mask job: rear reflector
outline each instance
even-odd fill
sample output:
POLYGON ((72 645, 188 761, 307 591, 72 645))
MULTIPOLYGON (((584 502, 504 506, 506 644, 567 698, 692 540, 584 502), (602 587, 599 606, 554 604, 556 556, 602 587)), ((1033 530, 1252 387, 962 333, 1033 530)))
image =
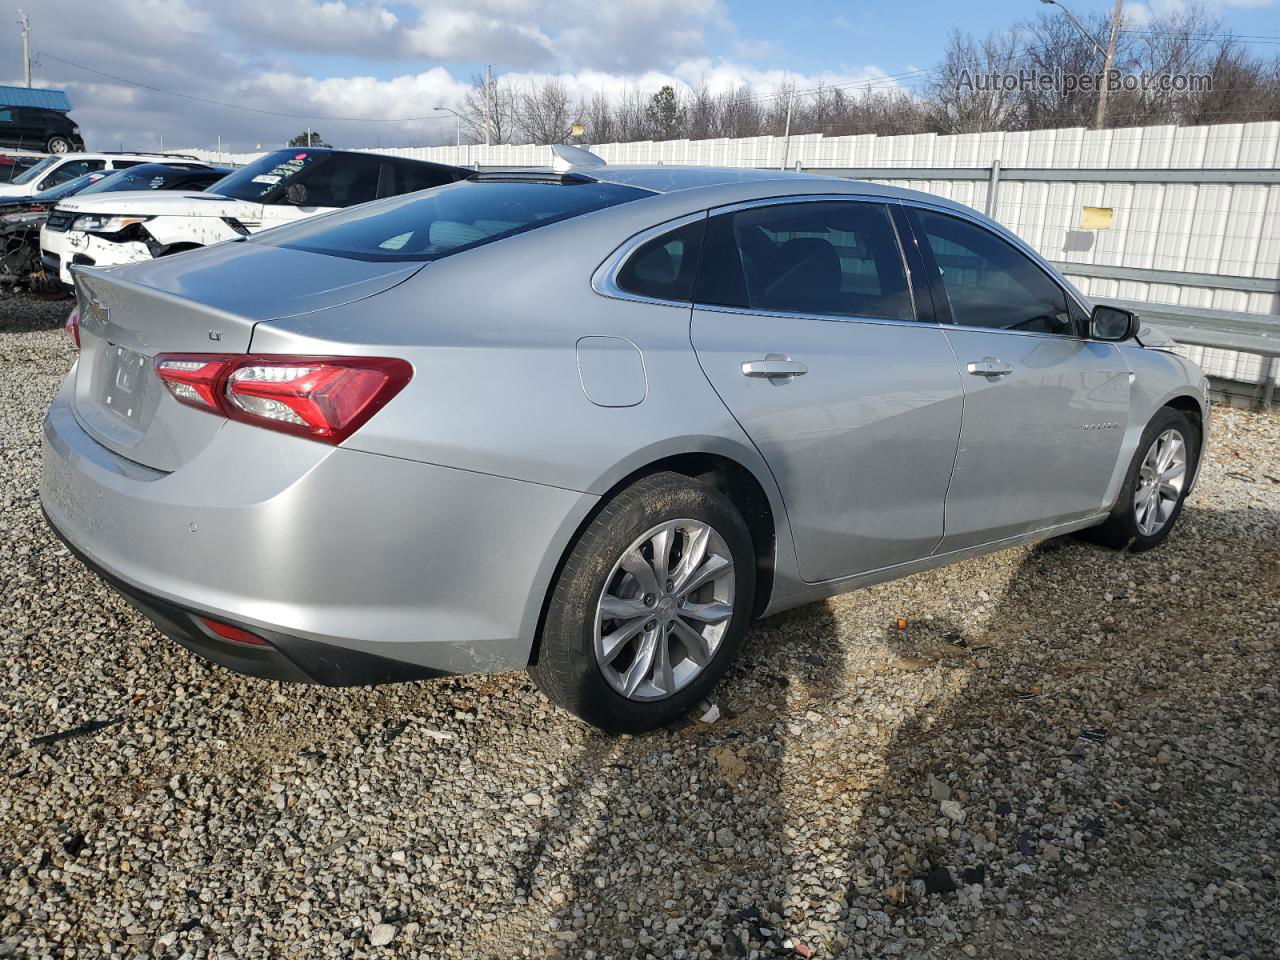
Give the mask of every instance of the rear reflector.
POLYGON ((228 641, 247 645, 262 646, 270 646, 265 639, 240 628, 205 617, 196 617, 200 622, 217 636, 228 641))
POLYGON ((73 308, 69 315, 65 324, 64 328, 67 333, 72 339, 77 349, 80 349, 79 324, 79 306, 73 308))
POLYGON ((366 422, 411 380, 413 370, 406 361, 392 358, 289 356, 248 356, 201 354, 161 354, 155 358, 155 370, 176 401, 239 421, 332 444, 339 444, 366 422))

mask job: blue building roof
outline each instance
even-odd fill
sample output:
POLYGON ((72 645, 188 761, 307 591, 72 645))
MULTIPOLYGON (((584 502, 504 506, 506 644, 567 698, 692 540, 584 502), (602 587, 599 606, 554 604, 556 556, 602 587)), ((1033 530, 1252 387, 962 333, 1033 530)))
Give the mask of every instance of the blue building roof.
POLYGON ((71 111, 71 104, 65 92, 60 90, 0 85, 0 106, 29 107, 36 107, 65 112, 71 111))

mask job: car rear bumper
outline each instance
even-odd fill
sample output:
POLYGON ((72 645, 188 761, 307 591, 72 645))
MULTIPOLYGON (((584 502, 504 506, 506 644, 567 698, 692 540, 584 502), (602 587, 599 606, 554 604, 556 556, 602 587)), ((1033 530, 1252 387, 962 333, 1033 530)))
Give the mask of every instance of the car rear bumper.
POLYGON ((528 664, 541 608, 561 547, 596 498, 566 490, 323 445, 228 421, 202 451, 173 474, 155 471, 118 456, 88 435, 73 414, 71 377, 53 401, 45 422, 40 497, 50 524, 75 552, 174 639, 203 656, 248 674, 332 684, 367 683, 451 673, 521 669, 528 664), (266 638, 270 649, 253 648, 216 638, 195 619, 207 616, 266 638))
POLYGON ((205 612, 186 608, 145 592, 122 580, 91 559, 66 538, 46 512, 46 523, 77 558, 152 622, 162 634, 205 659, 242 674, 287 682, 306 682, 334 686, 370 685, 423 679, 448 675, 448 671, 437 670, 270 631, 246 624, 227 624, 255 634, 267 642, 262 646, 238 643, 215 636, 200 622, 205 612))

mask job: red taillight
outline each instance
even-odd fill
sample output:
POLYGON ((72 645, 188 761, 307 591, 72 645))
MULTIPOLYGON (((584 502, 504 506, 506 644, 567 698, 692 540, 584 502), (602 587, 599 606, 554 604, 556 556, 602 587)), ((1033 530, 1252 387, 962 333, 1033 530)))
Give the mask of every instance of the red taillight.
POLYGON ((333 444, 342 443, 408 383, 413 369, 405 360, 390 358, 290 356, 237 356, 201 354, 162 354, 155 358, 156 373, 179 402, 232 419, 333 444))
POLYGON ((80 349, 79 322, 79 311, 78 306, 72 309, 66 321, 64 328, 67 333, 72 339, 77 349, 80 349))
POLYGON ((206 617, 196 618, 207 628, 220 638, 236 643, 259 646, 268 646, 267 640, 240 628, 206 617))

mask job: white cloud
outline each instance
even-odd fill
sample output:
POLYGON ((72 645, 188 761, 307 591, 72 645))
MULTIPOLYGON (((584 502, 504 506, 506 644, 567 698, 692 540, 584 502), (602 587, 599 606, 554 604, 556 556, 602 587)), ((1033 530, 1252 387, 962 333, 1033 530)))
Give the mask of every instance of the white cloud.
MULTIPOLYGON (((434 105, 460 106, 474 64, 492 63, 518 84, 561 75, 577 99, 602 91, 615 96, 634 88, 648 93, 667 83, 689 91, 704 82, 716 91, 749 84, 766 96, 792 81, 800 88, 868 79, 882 74, 874 66, 841 73, 791 74, 752 62, 777 56, 768 39, 741 35, 720 0, 474 0, 258 0, 142 0, 104 4, 97 0, 29 0, 40 83, 67 88, 90 146, 144 148, 213 145, 221 134, 223 145, 235 149, 277 145, 309 125, 335 144, 368 146, 440 142, 453 139, 453 119, 433 112, 434 105), (402 123, 350 122, 334 118, 430 118, 402 123), (393 76, 379 70, 387 62, 406 66, 393 76), (135 84, 119 82, 72 64, 123 77, 135 84), (732 50, 731 58, 715 58, 710 49, 732 50), (336 57, 355 63, 348 76, 336 57), (174 95, 225 102, 224 106, 174 95)), ((17 31, 0 32, 0 83, 18 81, 20 58, 17 31)), ((0 0, 1 19, 18 0, 0 0)))

